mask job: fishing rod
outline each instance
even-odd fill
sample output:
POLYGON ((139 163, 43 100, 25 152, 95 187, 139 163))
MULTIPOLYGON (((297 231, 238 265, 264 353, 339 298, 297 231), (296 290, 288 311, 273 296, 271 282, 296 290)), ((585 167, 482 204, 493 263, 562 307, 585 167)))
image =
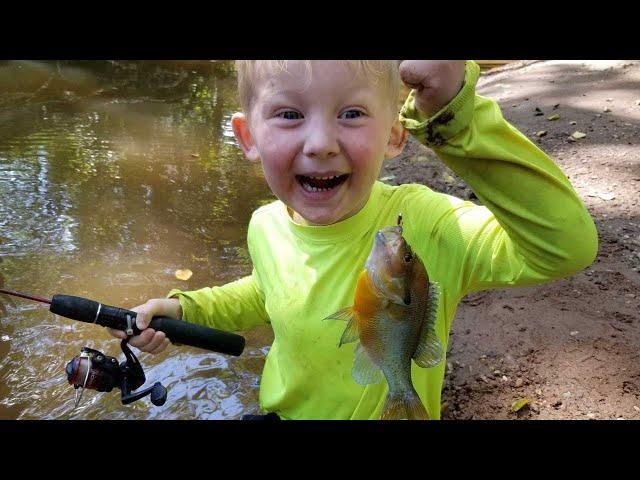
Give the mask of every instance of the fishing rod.
MULTIPOLYGON (((76 408, 79 403, 85 388, 93 389, 102 392, 108 392, 117 386, 121 391, 121 400, 124 405, 149 395, 152 403, 158 406, 165 404, 167 393, 166 388, 159 382, 140 392, 131 392, 144 384, 146 379, 140 363, 127 345, 130 337, 142 333, 136 325, 136 312, 117 307, 107 305, 82 297, 55 294, 51 299, 0 288, 1 293, 47 304, 52 313, 71 319, 124 331, 128 338, 121 341, 121 348, 125 356, 125 361, 118 363, 116 358, 107 356, 96 350, 86 347, 81 350, 81 354, 73 358, 66 366, 67 379, 76 390, 76 408)), ((239 335, 167 317, 153 317, 149 325, 154 330, 164 332, 167 338, 174 344, 191 346, 203 349, 235 356, 239 356, 245 347, 245 338, 239 335)))

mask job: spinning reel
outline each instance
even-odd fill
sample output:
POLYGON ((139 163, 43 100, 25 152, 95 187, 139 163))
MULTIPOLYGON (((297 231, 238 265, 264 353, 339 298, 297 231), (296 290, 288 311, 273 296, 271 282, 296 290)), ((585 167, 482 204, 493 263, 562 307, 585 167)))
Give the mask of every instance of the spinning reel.
POLYGON ((140 363, 128 346, 128 340, 121 340, 121 348, 126 357, 125 361, 118 363, 116 358, 107 356, 99 351, 86 347, 82 348, 80 355, 73 358, 66 366, 67 381, 76 388, 76 397, 75 406, 78 406, 85 388, 96 390, 100 392, 110 392, 115 386, 121 390, 121 400, 123 405, 131 403, 149 395, 153 405, 160 406, 165 403, 167 396, 167 389, 158 381, 152 386, 139 392, 131 393, 145 383, 146 378, 140 363))

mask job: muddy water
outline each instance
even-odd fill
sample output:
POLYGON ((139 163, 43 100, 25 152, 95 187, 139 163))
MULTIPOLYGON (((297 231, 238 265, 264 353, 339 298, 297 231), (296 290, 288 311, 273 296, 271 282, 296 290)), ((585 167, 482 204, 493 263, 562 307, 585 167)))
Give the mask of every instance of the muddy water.
MULTIPOLYGON (((273 199, 258 168, 243 157, 230 132, 229 118, 237 109, 234 73, 224 62, 0 62, 0 282, 7 288, 47 297, 57 293, 85 296, 114 306, 133 307, 148 298, 164 296, 171 288, 193 289, 226 283, 251 272, 245 239, 249 216, 256 207, 273 199), (174 271, 188 267, 194 274, 187 282, 175 279, 174 271)), ((157 408, 146 399, 127 406, 120 405, 119 392, 103 393, 85 391, 82 405, 73 411, 74 389, 66 382, 65 365, 84 345, 121 358, 119 343, 101 327, 52 316, 45 304, 0 297, 0 419, 234 419, 257 410, 258 381, 272 334, 266 329, 249 332, 246 352, 239 358, 174 345, 160 355, 139 354, 149 384, 160 380, 169 391, 166 405, 157 408)))

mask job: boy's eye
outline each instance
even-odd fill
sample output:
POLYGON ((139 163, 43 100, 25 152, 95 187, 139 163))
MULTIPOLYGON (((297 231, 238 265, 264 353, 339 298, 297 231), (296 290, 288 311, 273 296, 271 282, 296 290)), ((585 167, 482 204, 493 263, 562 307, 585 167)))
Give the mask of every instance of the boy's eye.
POLYGON ((301 114, 298 112, 291 110, 287 110, 289 111, 283 111, 277 114, 277 116, 288 120, 297 120, 303 118, 301 114))
POLYGON ((351 109, 344 112, 340 115, 340 118, 347 119, 353 119, 358 118, 364 115, 363 111, 351 109))

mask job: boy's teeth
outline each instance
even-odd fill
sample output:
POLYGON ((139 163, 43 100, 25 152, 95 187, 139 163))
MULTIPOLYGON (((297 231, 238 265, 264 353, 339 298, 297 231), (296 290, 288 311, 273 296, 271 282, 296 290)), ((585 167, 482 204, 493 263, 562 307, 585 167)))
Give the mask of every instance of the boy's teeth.
POLYGON ((317 188, 310 185, 304 182, 302 184, 304 189, 311 192, 322 192, 330 190, 331 189, 325 188, 317 188))
POLYGON ((338 178, 338 176, 334 176, 318 177, 308 176, 308 178, 321 180, 325 180, 334 179, 338 178))
POLYGON ((298 179, 305 190, 309 192, 326 192, 334 189, 342 182, 340 181, 344 175, 320 176, 298 175, 298 179))

